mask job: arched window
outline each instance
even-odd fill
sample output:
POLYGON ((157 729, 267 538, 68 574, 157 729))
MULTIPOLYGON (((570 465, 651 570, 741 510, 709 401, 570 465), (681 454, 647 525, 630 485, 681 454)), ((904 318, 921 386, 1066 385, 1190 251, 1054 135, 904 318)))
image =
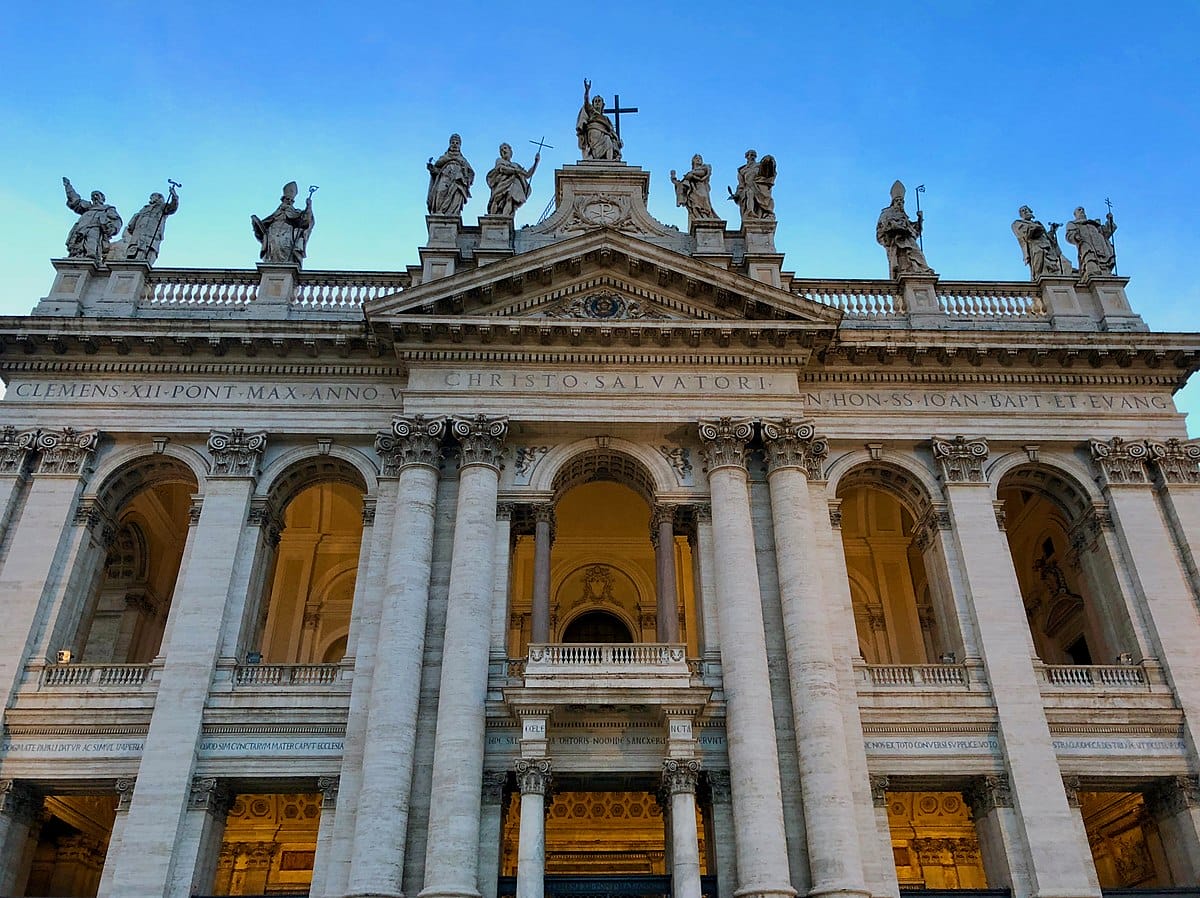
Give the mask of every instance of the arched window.
POLYGON ((562 633, 561 641, 565 643, 632 643, 634 639, 629 629, 619 617, 605 611, 593 611, 583 613, 570 622, 562 633))

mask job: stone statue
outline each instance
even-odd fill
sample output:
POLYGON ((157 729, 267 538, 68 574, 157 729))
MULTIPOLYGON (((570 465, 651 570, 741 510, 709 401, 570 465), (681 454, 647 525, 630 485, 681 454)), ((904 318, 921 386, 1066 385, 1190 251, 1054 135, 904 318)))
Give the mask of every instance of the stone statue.
POLYGON ((1019 218, 1012 223, 1012 230, 1022 249, 1024 261, 1030 268, 1031 279, 1035 281, 1045 275, 1070 275, 1073 271, 1063 255, 1057 239, 1057 231, 1061 224, 1052 222, 1048 228, 1034 218, 1030 207, 1024 204, 1019 210, 1019 218))
POLYGON ((591 81, 585 78, 583 82, 584 86, 583 103, 577 119, 576 130, 579 147, 584 161, 621 161, 621 150, 624 144, 617 134, 611 120, 604 113, 604 98, 599 96, 589 99, 591 81))
POLYGON ((310 187, 304 210, 295 209, 295 201, 298 191, 296 181, 285 184, 279 207, 267 217, 260 219, 256 216, 251 216, 252 228, 261 245, 260 257, 264 262, 300 265, 306 254, 306 244, 315 223, 312 207, 312 195, 317 187, 310 187))
POLYGON ((139 261, 153 265, 156 260, 163 237, 167 217, 177 211, 179 203, 175 182, 171 182, 167 199, 159 192, 152 193, 147 204, 130 218, 122 240, 112 246, 109 252, 109 259, 116 261, 139 261))
POLYGON ((923 213, 919 212, 915 221, 909 219, 904 208, 905 186, 897 179, 891 189, 892 204, 882 210, 877 223, 877 241, 887 252, 890 277, 895 280, 900 274, 933 274, 918 243, 923 227, 923 213))
POLYGON ((1066 240, 1077 247, 1079 272, 1084 277, 1113 275, 1116 266, 1115 249, 1111 240, 1116 227, 1111 211, 1107 214, 1105 222, 1087 218, 1084 207, 1077 207, 1074 213, 1074 220, 1067 225, 1066 240))
POLYGON ((431 156, 427 163, 430 179, 427 197, 427 208, 430 215, 459 216, 471 194, 470 190, 475 176, 473 169, 461 152, 461 136, 456 133, 450 136, 447 151, 435 161, 431 156))
POLYGON ((712 166, 704 162, 701 155, 697 154, 692 157, 692 168, 681 179, 677 179, 675 170, 670 171, 671 180, 675 187, 677 206, 686 207, 690 221, 701 219, 717 219, 718 217, 711 205, 710 186, 712 166))
POLYGON ((102 265, 109 249, 109 242, 120 230, 123 221, 114 206, 107 204, 105 196, 101 191, 92 191, 89 202, 84 202, 67 177, 63 177, 62 181, 66 195, 66 205, 80 216, 69 232, 66 243, 68 258, 89 259, 102 265))
POLYGON ((745 153, 746 163, 738 168, 738 186, 736 191, 727 187, 730 199, 738 204, 743 222, 750 220, 771 220, 775 219, 772 191, 776 177, 776 165, 773 156, 767 155, 759 162, 755 149, 750 149, 745 153))
POLYGON ((530 194, 530 181, 534 174, 540 161, 540 152, 536 153, 533 165, 527 170, 512 160, 512 147, 507 143, 502 143, 499 148, 500 155, 493 168, 486 176, 486 182, 491 190, 488 206, 488 214, 513 218, 517 209, 526 202, 530 194))

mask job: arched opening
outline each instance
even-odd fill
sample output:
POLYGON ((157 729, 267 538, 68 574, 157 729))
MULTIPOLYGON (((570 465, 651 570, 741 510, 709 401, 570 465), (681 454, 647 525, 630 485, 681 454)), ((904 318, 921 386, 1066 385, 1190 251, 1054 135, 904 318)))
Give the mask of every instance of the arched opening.
POLYGON ((571 621, 563 631, 561 641, 565 643, 634 643, 633 635, 626 624, 614 614, 604 611, 590 611, 579 615, 571 621))

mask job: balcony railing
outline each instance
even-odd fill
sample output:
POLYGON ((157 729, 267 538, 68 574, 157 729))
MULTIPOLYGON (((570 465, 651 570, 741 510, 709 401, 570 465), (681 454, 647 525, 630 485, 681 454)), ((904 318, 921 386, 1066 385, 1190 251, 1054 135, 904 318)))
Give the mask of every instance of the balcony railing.
POLYGON ((1126 689, 1147 689, 1151 685, 1143 667, 1139 665, 1044 665, 1042 668, 1046 682, 1052 686, 1088 689, 1107 689, 1111 688, 1126 689))
POLYGON ((281 687, 323 685, 336 683, 339 677, 340 665, 336 663, 322 663, 318 664, 260 664, 238 665, 233 672, 233 684, 239 687, 281 687))
POLYGON ((526 686, 543 686, 558 685, 566 681, 586 681, 601 687, 607 685, 634 686, 642 684, 653 686, 689 685, 692 675, 684 644, 649 643, 615 644, 605 643, 530 644, 522 673, 526 686))
POLYGON ((869 664, 862 667, 864 680, 874 687, 951 688, 968 688, 971 683, 969 668, 963 664, 884 665, 869 664))
POLYGON ((150 664, 104 664, 70 663, 49 665, 43 669, 41 685, 45 687, 139 687, 147 681, 151 668, 150 664))

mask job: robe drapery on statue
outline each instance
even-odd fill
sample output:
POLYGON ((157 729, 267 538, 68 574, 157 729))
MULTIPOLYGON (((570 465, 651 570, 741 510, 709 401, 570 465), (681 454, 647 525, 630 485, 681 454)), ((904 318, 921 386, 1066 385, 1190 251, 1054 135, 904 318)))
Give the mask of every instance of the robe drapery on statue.
POLYGON ((623 143, 617 134, 612 122, 604 112, 604 101, 602 97, 589 98, 590 82, 585 79, 584 100, 576 124, 577 141, 584 161, 621 161, 621 150, 623 143))
POLYGON ((99 191, 92 191, 90 201, 83 201, 66 177, 62 179, 66 195, 66 205, 80 216, 70 230, 66 240, 66 246, 69 258, 86 258, 102 264, 110 246, 109 241, 120 231, 122 220, 115 207, 107 203, 104 194, 99 191))
POLYGON ((307 240, 315 223, 312 207, 311 193, 303 210, 296 209, 294 203, 298 190, 295 181, 286 184, 280 205, 273 213, 261 219, 256 216, 251 216, 253 232, 260 243, 260 258, 266 263, 300 264, 305 256, 307 240))
POLYGON ((488 214, 509 217, 514 216, 516 210, 528 200, 531 191, 530 182, 540 160, 540 154, 536 156, 533 166, 527 170, 512 159, 512 150, 510 145, 506 143, 500 146, 500 156, 496 161, 492 170, 487 173, 486 180, 491 192, 488 204, 488 214))
POLYGON ((430 180, 427 196, 427 210, 430 215, 460 216, 469 197, 475 174, 472 167, 461 152, 461 137, 452 133, 446 152, 436 160, 430 160, 427 164, 430 180))

